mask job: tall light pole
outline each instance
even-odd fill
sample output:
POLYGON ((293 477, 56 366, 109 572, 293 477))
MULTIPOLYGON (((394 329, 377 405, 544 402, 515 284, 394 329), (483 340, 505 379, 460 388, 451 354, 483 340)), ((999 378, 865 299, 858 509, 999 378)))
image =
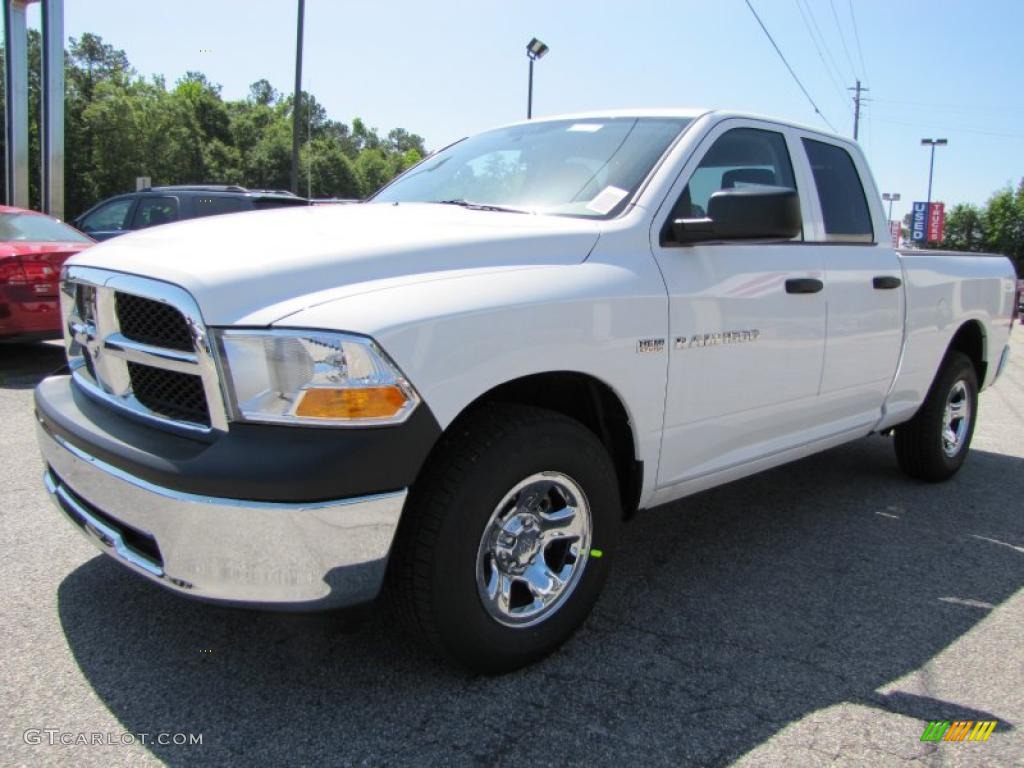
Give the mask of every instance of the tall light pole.
POLYGON ((532 108, 533 76, 534 62, 546 55, 549 50, 548 46, 536 38, 532 38, 526 47, 529 63, 528 96, 527 119, 532 119, 532 108))
POLYGON ((301 86, 302 64, 303 35, 305 0, 298 0, 298 8, 295 75, 295 84, 293 102, 293 125, 291 171, 291 190, 296 196, 299 192, 299 152, 300 138, 299 111, 301 100, 301 86))
POLYGON ((883 201, 889 201, 888 214, 888 220, 892 222, 892 206, 894 201, 899 201, 901 197, 900 193, 893 193, 883 192, 882 197, 883 201))
POLYGON ((932 186, 934 166, 935 146, 944 146, 948 144, 948 140, 944 138, 930 139, 932 138, 921 138, 921 145, 929 145, 931 149, 929 176, 927 199, 929 215, 930 215, 930 206, 932 195, 932 186))

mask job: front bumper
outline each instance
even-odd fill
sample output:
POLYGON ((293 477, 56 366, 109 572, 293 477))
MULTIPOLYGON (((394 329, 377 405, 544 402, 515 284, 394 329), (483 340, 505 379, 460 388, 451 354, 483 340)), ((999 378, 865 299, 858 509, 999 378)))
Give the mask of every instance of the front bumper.
POLYGON ((233 424, 230 431, 198 441, 130 420, 91 400, 65 376, 45 379, 36 389, 37 436, 46 467, 44 481, 56 505, 103 551, 136 573, 179 593, 218 602, 280 610, 318 610, 372 601, 379 593, 407 492, 440 429, 422 403, 410 420, 399 427, 338 430, 233 424))
POLYGON ((310 504, 242 501, 181 493, 135 478, 71 445, 39 423, 36 429, 47 470, 43 479, 54 502, 100 549, 130 569, 170 589, 186 595, 228 603, 290 610, 312 610, 344 606, 370 601, 378 594, 407 491, 310 504))

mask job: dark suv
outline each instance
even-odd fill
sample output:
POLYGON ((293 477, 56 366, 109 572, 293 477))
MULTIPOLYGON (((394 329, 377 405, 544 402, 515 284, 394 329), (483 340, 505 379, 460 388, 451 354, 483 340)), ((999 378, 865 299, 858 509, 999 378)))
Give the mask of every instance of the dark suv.
POLYGON ((73 220, 74 226, 97 240, 105 240, 130 231, 191 218, 287 206, 308 205, 309 201, 286 191, 274 190, 250 190, 239 186, 217 185, 184 185, 155 187, 112 197, 97 204, 73 220))

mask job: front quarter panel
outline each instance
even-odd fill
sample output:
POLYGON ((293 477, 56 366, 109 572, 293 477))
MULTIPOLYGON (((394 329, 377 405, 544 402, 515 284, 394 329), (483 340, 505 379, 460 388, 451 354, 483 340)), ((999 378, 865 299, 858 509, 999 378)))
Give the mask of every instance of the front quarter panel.
POLYGON ((662 282, 649 257, 629 266, 591 259, 581 264, 522 268, 418 283, 351 297, 305 310, 279 323, 274 327, 335 329, 366 334, 376 339, 412 382, 444 430, 474 400, 500 384, 532 374, 568 370, 595 376, 617 393, 629 416, 638 460, 646 462, 641 503, 654 488, 665 398, 666 351, 638 353, 639 339, 665 337, 667 300, 662 282))

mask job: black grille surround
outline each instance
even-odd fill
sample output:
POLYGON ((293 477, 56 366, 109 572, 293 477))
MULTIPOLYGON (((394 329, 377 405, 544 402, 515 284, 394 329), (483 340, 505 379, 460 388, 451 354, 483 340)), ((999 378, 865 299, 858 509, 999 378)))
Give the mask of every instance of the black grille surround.
POLYGON ((161 301, 150 299, 118 291, 115 296, 116 312, 122 335, 130 340, 155 346, 181 351, 192 351, 194 347, 192 337, 187 323, 181 312, 172 306, 161 301))
POLYGON ((185 421, 210 427, 210 417, 201 376, 157 368, 129 361, 127 365, 133 393, 136 399, 144 406, 155 413, 175 421, 185 421))

